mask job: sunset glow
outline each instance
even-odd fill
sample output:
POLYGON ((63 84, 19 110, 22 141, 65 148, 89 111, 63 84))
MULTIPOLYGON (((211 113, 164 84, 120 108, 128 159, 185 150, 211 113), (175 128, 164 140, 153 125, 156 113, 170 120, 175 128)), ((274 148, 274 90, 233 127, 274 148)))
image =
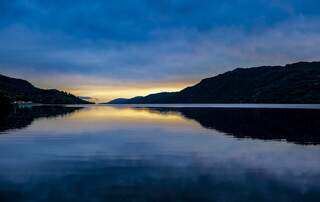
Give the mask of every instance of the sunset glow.
POLYGON ((179 1, 134 1, 130 0, 118 1, 100 1, 90 2, 82 0, 76 1, 33 1, 17 0, 17 1, 0 1, 0 66, 1 74, 30 81, 39 88, 64 90, 85 97, 91 97, 93 101, 102 102, 117 98, 127 98, 165 91, 176 91, 198 82, 202 79, 220 74, 238 67, 249 67, 265 65, 282 65, 302 61, 319 61, 320 43, 319 37, 320 31, 319 1, 311 0, 306 2, 297 0, 269 1, 264 0, 254 1, 197 1, 193 0, 179 1))
POLYGON ((91 100, 95 102, 106 102, 116 98, 131 98, 137 96, 144 96, 150 94, 162 92, 170 92, 179 91, 184 88, 194 83, 192 82, 188 83, 168 83, 155 85, 153 84, 134 85, 118 86, 81 86, 73 88, 67 88, 64 90, 79 96, 85 95, 92 98, 91 100))

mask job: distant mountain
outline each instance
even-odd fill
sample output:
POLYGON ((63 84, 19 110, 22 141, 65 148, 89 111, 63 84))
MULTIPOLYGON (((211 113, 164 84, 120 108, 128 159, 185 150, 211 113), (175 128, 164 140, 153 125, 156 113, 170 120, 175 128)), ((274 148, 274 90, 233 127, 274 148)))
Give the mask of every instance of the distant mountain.
POLYGON ((320 103, 320 62, 301 62, 282 66, 267 66, 248 68, 240 68, 209 78, 203 80, 194 86, 188 87, 178 92, 153 94, 143 97, 137 97, 129 99, 112 100, 109 104, 134 104, 187 103, 320 103))
POLYGON ((13 78, 1 75, 0 76, 0 94, 8 98, 11 102, 18 101, 31 101, 35 103, 48 104, 86 104, 90 103, 79 98, 69 93, 64 92, 52 89, 50 90, 46 90, 37 88, 27 81, 20 79, 13 78))
POLYGON ((109 104, 117 104, 126 103, 128 99, 122 98, 119 98, 115 99, 109 102, 109 104))

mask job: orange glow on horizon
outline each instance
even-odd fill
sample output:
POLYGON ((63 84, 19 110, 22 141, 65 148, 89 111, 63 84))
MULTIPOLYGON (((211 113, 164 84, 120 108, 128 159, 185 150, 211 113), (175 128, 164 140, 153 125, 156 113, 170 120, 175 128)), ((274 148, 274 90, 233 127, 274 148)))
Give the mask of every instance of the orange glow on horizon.
POLYGON ((179 91, 182 89, 195 83, 194 81, 188 81, 179 83, 151 84, 134 84, 114 85, 110 86, 82 85, 77 87, 65 88, 63 90, 71 93, 77 96, 87 96, 93 98, 91 101, 99 103, 100 102, 107 102, 114 99, 119 98, 131 98, 137 96, 144 96, 150 94, 162 92, 170 92, 179 91))

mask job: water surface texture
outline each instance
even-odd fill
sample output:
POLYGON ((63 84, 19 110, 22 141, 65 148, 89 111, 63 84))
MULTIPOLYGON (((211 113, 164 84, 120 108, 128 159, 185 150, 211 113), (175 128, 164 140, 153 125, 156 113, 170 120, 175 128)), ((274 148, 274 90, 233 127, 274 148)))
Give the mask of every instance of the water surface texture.
POLYGON ((315 107, 264 107, 240 107, 236 106, 229 108, 220 107, 216 108, 207 106, 197 107, 176 106, 138 106, 88 106, 84 107, 40 106, 22 109, 16 109, 10 113, 1 114, 0 121, 0 201, 161 201, 223 201, 227 202, 236 201, 320 201, 320 110, 315 107))

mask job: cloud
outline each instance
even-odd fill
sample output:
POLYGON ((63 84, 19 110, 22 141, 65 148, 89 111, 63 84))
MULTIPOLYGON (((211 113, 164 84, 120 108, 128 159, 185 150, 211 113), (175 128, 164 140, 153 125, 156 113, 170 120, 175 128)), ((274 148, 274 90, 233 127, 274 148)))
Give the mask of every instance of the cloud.
POLYGON ((16 69, 16 71, 29 72, 42 75, 62 74, 71 75, 78 74, 102 78, 106 80, 116 80, 157 81, 161 80, 168 81, 192 79, 198 79, 207 75, 212 75, 241 66, 271 65, 282 64, 303 60, 317 60, 320 49, 319 29, 320 25, 318 19, 300 18, 282 23, 261 31, 251 32, 237 28, 224 28, 211 30, 205 33, 194 30, 168 30, 156 33, 157 39, 143 43, 133 44, 110 43, 102 40, 98 44, 79 41, 77 44, 73 38, 55 33, 47 34, 33 32, 24 27, 13 27, 0 33, 0 42, 4 45, 0 47, 0 62, 5 69, 16 69))
POLYGON ((125 0, 120 4, 117 0, 110 3, 94 2, 89 4, 81 0, 76 5, 71 1, 19 1, 0 1, 0 8, 2 12, 0 22, 0 72, 12 76, 24 78, 32 81, 37 85, 47 88, 76 89, 86 86, 88 90, 96 87, 102 90, 101 86, 107 86, 111 88, 118 85, 137 86, 154 91, 149 87, 159 90, 163 83, 174 84, 189 85, 205 77, 212 76, 237 67, 243 67, 284 64, 304 60, 304 61, 319 60, 320 44, 320 17, 315 11, 320 5, 317 1, 307 1, 302 5, 299 0, 289 1, 243 1, 195 1, 189 0, 185 1, 175 0, 169 1, 125 0))

